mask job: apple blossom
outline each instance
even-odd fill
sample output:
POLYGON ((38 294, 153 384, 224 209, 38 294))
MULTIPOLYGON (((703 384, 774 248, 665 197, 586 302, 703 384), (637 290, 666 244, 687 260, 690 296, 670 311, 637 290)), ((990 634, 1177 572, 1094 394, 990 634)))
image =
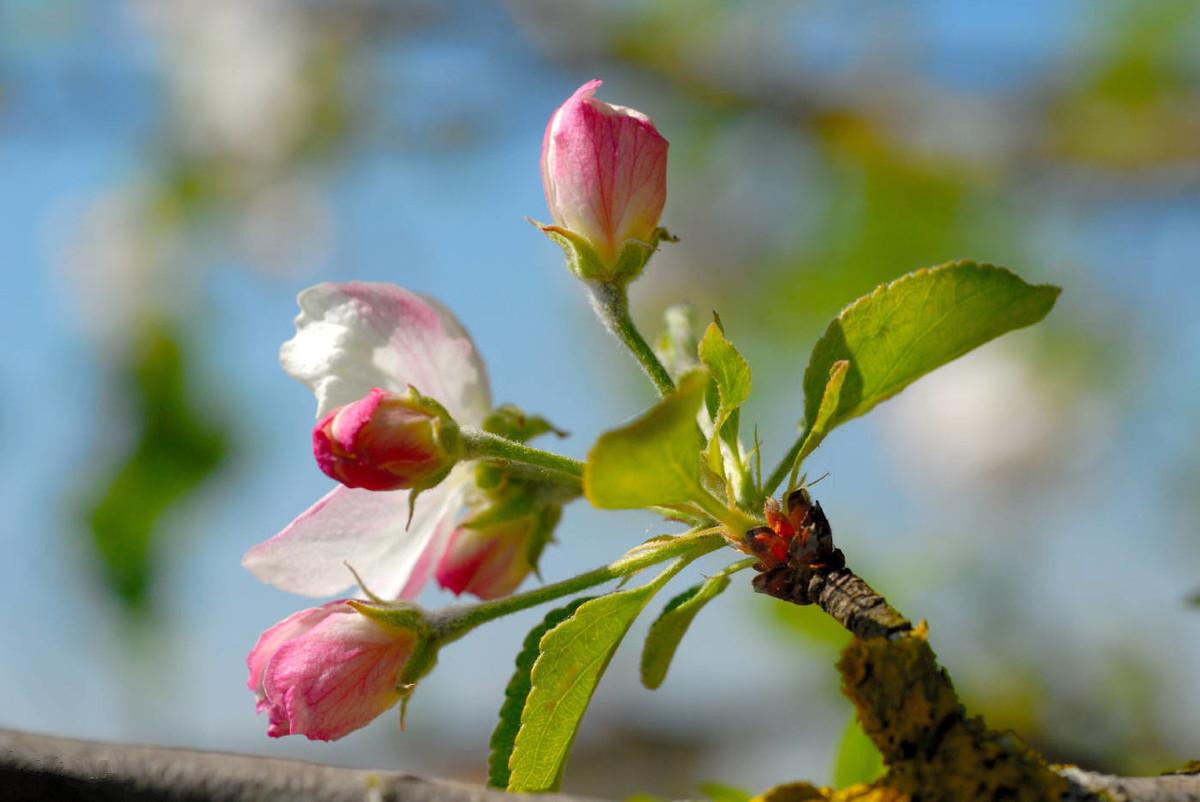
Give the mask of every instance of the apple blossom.
MULTIPOLYGON (((519 441, 553 429, 545 420, 506 406, 492 410, 486 370, 468 334, 450 312, 435 302, 388 283, 319 284, 300 293, 296 335, 280 349, 283 370, 309 385, 316 395, 319 421, 312 435, 318 466, 341 483, 272 538, 249 549, 242 564, 262 580, 287 591, 310 596, 332 595, 352 587, 356 573, 366 590, 385 598, 414 598, 436 572, 444 587, 492 597, 512 591, 530 571, 554 523, 544 515, 550 503, 537 500, 539 520, 550 523, 538 531, 538 549, 506 551, 515 534, 458 534, 460 521, 468 512, 475 521, 483 509, 496 506, 501 492, 511 498, 518 487, 528 500, 537 497, 536 482, 509 480, 505 469, 469 460, 455 464, 463 453, 457 421, 519 441), (461 557, 443 558, 453 541, 462 555, 468 544, 491 555, 467 565, 461 557), (480 476, 487 476, 487 487, 479 487, 480 476)), ((527 531, 522 541, 532 544, 534 536, 527 531)))
MULTIPOLYGON (((378 390, 399 394, 411 387, 441 403, 450 417, 464 425, 480 425, 492 408, 486 371, 472 341, 457 319, 437 302, 390 284, 352 282, 342 284, 322 283, 300 293, 295 336, 280 349, 283 370, 308 385, 316 396, 318 421, 378 390)), ((242 564, 262 580, 288 591, 313 597, 341 593, 355 584, 348 563, 371 591, 385 598, 414 598, 429 579, 457 525, 473 475, 471 464, 458 464, 440 483, 422 492, 414 502, 412 489, 375 491, 338 485, 272 538, 249 549, 242 564)))
POLYGON ((603 82, 594 79, 581 86, 552 115, 544 135, 541 164, 546 200, 555 225, 542 228, 566 250, 573 269, 583 279, 625 283, 635 278, 665 233, 657 226, 666 198, 667 143, 647 116, 635 110, 606 103, 593 96, 603 82))
POLYGON ((339 600, 295 613, 264 632, 248 656, 248 686, 257 696, 257 711, 269 713, 268 736, 275 737, 301 733, 312 740, 335 740, 365 725, 404 698, 407 692, 402 686, 401 675, 420 638, 416 629, 387 623, 358 611, 353 601, 339 600))

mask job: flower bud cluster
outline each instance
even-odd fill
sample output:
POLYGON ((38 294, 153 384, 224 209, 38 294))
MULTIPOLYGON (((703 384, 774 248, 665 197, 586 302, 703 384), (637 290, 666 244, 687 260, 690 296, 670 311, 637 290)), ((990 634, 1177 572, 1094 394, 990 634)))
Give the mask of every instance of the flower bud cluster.
POLYGON ((764 509, 767 526, 755 528, 746 533, 746 546, 760 561, 754 568, 759 572, 752 582, 756 591, 802 605, 811 603, 808 593, 809 582, 814 573, 840 569, 846 564, 842 551, 834 546, 831 527, 819 503, 813 500, 805 489, 800 488, 787 495, 786 514, 775 499, 768 499, 764 509))
MULTIPOLYGON (((463 326, 438 303, 392 285, 351 282, 319 285, 301 293, 296 336, 280 351, 285 370, 314 389, 322 415, 312 432, 313 453, 320 470, 341 484, 276 536, 248 552, 243 564, 284 589, 319 596, 339 592, 337 577, 330 578, 330 556, 365 569, 386 586, 388 597, 413 598, 432 573, 444 588, 490 600, 510 593, 536 568, 541 551, 550 540, 567 496, 555 483, 482 461, 473 472, 453 468, 470 455, 459 422, 517 442, 557 429, 510 406, 492 409, 485 368, 463 326), (417 525, 398 532, 395 507, 405 507, 412 525, 416 495, 424 491, 439 502, 417 525), (414 491, 381 498, 361 491, 414 491), (333 407, 334 401, 353 397, 378 384, 356 400, 333 407), (419 394, 412 384, 437 394, 438 400, 419 394), (405 537, 408 542, 380 545, 389 537, 405 537), (379 388, 410 386, 406 395, 379 388)), ((420 610, 404 602, 384 602, 364 588, 372 603, 343 599, 298 612, 264 632, 248 656, 249 684, 274 738, 295 733, 322 740, 338 739, 405 699, 436 657, 438 641, 420 610)), ((644 113, 596 99, 598 80, 581 86, 551 117, 544 136, 541 164, 546 199, 554 222, 541 229, 564 248, 573 272, 596 288, 622 294, 668 233, 657 225, 666 199, 667 142, 644 113)))

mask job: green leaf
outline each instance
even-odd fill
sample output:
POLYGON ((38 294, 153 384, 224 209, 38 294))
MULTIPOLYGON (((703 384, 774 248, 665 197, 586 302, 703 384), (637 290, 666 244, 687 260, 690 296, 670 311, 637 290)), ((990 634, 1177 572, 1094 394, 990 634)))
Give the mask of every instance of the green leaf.
POLYGON ((504 404, 492 410, 482 423, 483 430, 518 442, 524 443, 545 433, 552 433, 561 438, 569 434, 555 426, 547 419, 541 416, 529 415, 514 404, 504 404))
POLYGON ((881 753, 866 734, 858 721, 856 713, 852 713, 839 742, 835 756, 833 773, 835 787, 841 788, 860 783, 871 783, 882 775, 885 768, 881 753))
POLYGON ((641 660, 641 679, 644 686, 652 690, 658 688, 664 679, 677 648, 688 628, 702 607, 726 589, 731 581, 728 575, 722 573, 686 590, 670 600, 660 615, 652 624, 646 638, 641 660))
POLYGON ((595 507, 609 509, 632 509, 660 505, 686 504, 703 492, 700 486, 700 453, 703 445, 696 419, 709 382, 708 373, 697 370, 680 378, 676 391, 626 426, 602 434, 590 451, 583 472, 584 493, 595 507))
POLYGON ((508 764, 510 771, 507 790, 511 792, 540 792, 557 789, 580 723, 601 676, 633 621, 673 572, 668 568, 659 578, 644 586, 592 599, 581 604, 571 616, 549 630, 540 640, 539 654, 530 672, 531 688, 525 701, 517 734, 508 764))
POLYGON ((849 632, 831 617, 815 606, 802 606, 787 604, 767 604, 768 599, 762 599, 767 613, 776 625, 803 640, 808 645, 828 651, 832 656, 842 651, 852 638, 849 632))
POLYGON ((1032 286, 1004 268, 964 261, 916 271, 880 287, 844 309, 815 345, 804 377, 805 421, 816 422, 831 368, 838 360, 850 360, 835 413, 828 419, 827 430, 858 416, 899 392, 917 378, 1006 332, 1036 323, 1048 314, 1061 290, 1049 285, 1032 286))
POLYGON ((713 802, 748 802, 753 797, 750 792, 734 786, 716 782, 709 781, 700 783, 698 787, 702 794, 713 802))
MULTIPOLYGON (((706 456, 710 470, 722 476, 722 460, 720 441, 726 442, 732 454, 738 454, 737 440, 739 423, 738 409, 748 399, 751 389, 751 372, 748 364, 730 340, 725 337, 719 318, 710 324, 698 346, 699 357, 710 373, 715 393, 710 393, 709 410, 714 422, 714 435, 709 444, 706 456)), ((737 465, 737 473, 745 474, 745 466, 737 465)))
POLYGON ((718 428, 725 418, 744 403, 748 399, 751 389, 751 372, 748 364, 730 340, 726 338, 718 322, 712 322, 708 327, 698 347, 699 359, 708 368, 719 393, 720 411, 718 421, 718 428))
POLYGON ((130 354, 117 377, 117 390, 130 401, 133 425, 118 464, 95 471, 84 514, 95 555, 109 589, 123 605, 125 613, 138 614, 148 612, 154 575, 166 551, 174 545, 168 517, 172 510, 193 496, 229 455, 228 429, 212 417, 212 408, 197 401, 205 394, 196 377, 193 356, 175 329, 166 324, 150 324, 136 333, 130 354))
POLYGON ((841 392, 850 364, 848 360, 838 360, 831 366, 818 409, 794 463, 794 469, 819 446, 832 427, 832 421, 840 403, 841 392))
POLYGON ((539 645, 545 634, 575 613, 578 608, 593 597, 584 597, 549 612, 542 621, 529 632, 516 659, 515 670, 505 690, 504 699, 499 715, 499 720, 490 740, 488 785, 500 789, 507 788, 510 778, 509 762, 520 726, 521 715, 531 688, 531 672, 539 653, 539 645))

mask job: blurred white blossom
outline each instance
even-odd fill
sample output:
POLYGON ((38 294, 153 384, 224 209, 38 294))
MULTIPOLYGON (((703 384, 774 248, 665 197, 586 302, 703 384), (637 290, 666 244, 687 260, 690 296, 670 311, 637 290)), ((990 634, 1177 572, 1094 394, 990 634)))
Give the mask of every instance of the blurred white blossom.
POLYGON ((55 236, 54 241, 63 243, 57 253, 60 276, 77 307, 83 330, 105 348, 120 350, 130 343, 129 333, 148 320, 187 302, 191 294, 179 285, 189 279, 180 271, 163 268, 175 265, 182 251, 174 229, 155 224, 151 210, 149 189, 142 181, 136 180, 91 199, 78 212, 66 214, 63 224, 71 226, 63 237, 55 236))
POLYGON ((1091 399, 1068 378, 1042 372, 1030 356, 1005 340, 987 345, 920 379, 878 410, 878 420, 888 452, 906 480, 919 487, 983 494, 1044 473, 1047 467, 1063 468, 1089 458, 1106 442, 1110 416, 1103 403, 1091 399))
POLYGON ((254 165, 272 165, 286 157, 309 123, 312 108, 303 83, 304 67, 310 56, 311 39, 298 5, 281 0, 140 0, 133 5, 160 44, 160 56, 174 108, 173 136, 191 155, 235 159, 254 165))

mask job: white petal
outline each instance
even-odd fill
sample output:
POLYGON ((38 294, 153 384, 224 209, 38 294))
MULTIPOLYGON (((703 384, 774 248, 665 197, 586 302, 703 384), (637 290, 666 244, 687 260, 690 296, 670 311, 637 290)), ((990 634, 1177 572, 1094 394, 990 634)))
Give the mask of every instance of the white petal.
POLYGON ((284 371, 308 385, 318 398, 318 419, 333 409, 363 397, 375 386, 393 392, 404 392, 411 385, 442 403, 459 422, 478 425, 491 407, 487 372, 468 334, 453 314, 439 303, 387 283, 349 282, 340 284, 323 283, 302 291, 297 299, 301 310, 295 321, 297 334, 281 347, 280 358, 284 371))
POLYGON ((413 598, 420 591, 441 554, 456 523, 465 490, 464 479, 470 477, 469 470, 454 473, 437 486, 419 495, 411 524, 406 531, 410 491, 377 492, 338 486, 272 538, 249 549, 241 564, 261 580, 289 592, 316 597, 337 594, 356 584, 347 564, 354 568, 368 589, 384 598, 413 598))

